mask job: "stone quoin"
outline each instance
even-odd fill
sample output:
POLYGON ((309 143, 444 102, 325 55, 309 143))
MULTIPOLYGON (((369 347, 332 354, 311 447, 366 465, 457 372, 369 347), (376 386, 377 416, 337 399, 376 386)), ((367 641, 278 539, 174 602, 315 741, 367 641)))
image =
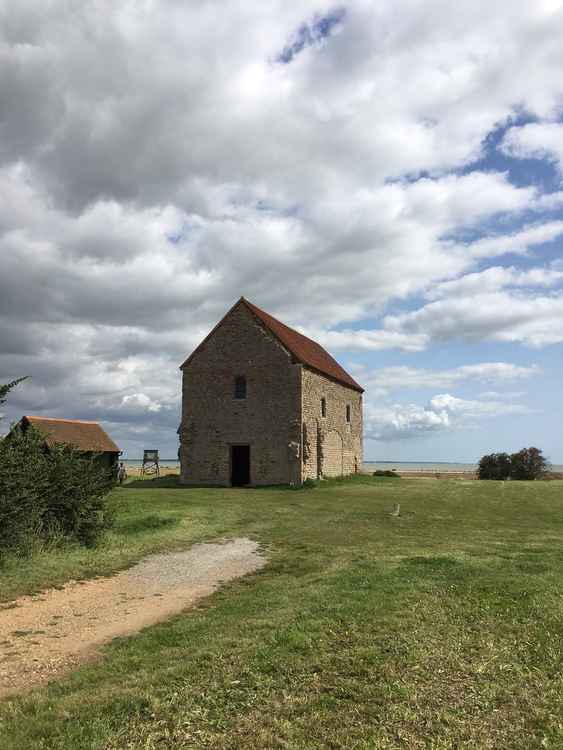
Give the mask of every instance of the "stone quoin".
POLYGON ((182 365, 182 419, 178 430, 180 442, 181 481, 185 484, 250 486, 280 484, 301 484, 304 480, 347 475, 361 471, 363 455, 363 438, 362 387, 317 343, 290 328, 241 297, 182 365))

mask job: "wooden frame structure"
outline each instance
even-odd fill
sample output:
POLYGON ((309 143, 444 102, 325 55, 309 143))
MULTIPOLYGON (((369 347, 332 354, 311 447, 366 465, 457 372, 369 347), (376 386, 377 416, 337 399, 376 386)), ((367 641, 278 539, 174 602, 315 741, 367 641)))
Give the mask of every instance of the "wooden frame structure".
POLYGON ((141 475, 154 475, 158 478, 160 476, 159 463, 159 454, 158 450, 150 449, 144 449, 143 462, 141 471, 141 475))

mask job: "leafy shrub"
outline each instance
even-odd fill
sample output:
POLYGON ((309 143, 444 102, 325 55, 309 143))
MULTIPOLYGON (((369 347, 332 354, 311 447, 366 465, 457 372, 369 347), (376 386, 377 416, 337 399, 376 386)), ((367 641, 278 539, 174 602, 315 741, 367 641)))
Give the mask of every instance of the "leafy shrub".
POLYGON ((43 520, 49 492, 50 470, 46 457, 40 448, 39 437, 30 431, 25 439, 18 435, 0 442, 0 552, 8 550, 23 553, 31 547, 35 539, 43 535, 43 520))
POLYGON ((541 450, 534 447, 529 447, 511 455, 511 478, 517 480, 533 480, 542 478, 549 470, 549 463, 543 455, 541 450))
POLYGON ((478 475, 479 479, 488 480, 506 480, 511 474, 511 457, 506 453, 493 453, 482 457, 479 462, 478 471, 478 475))
POLYGON ((480 460, 478 470, 478 479, 493 480, 504 480, 509 478, 515 480, 532 480, 543 478, 549 470, 549 464, 540 450, 535 447, 531 447, 510 455, 506 453, 495 453, 483 456, 480 460))
POLYGON ((89 546, 94 545, 106 529, 110 527, 114 519, 107 503, 107 495, 113 484, 113 478, 111 472, 100 464, 96 458, 87 458, 67 446, 57 446, 51 450, 48 457, 51 468, 48 501, 44 521, 45 528, 53 528, 54 533, 89 546))
POLYGON ((375 470, 372 475, 375 477, 381 477, 400 478, 400 476, 397 472, 390 470, 375 470))
POLYGON ((111 475, 95 458, 87 458, 67 446, 57 446, 45 451, 41 436, 31 428, 24 434, 16 430, 6 439, 0 442, 0 552, 11 551, 17 554, 28 554, 37 541, 69 540, 90 546, 96 543, 102 534, 111 524, 113 519, 105 497, 113 484, 111 475))

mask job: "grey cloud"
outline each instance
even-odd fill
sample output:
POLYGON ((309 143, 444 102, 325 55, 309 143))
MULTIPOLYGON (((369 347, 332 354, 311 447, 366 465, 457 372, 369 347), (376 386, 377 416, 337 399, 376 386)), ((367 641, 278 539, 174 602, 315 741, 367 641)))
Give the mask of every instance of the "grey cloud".
MULTIPOLYGON (((542 113, 556 97, 556 83, 546 74, 562 62, 554 20, 542 26, 523 3, 515 11, 509 26, 502 8, 490 19, 491 37, 483 33, 481 18, 469 4, 461 14, 440 2, 440 28, 429 28, 426 9, 397 15, 390 4, 376 14, 356 3, 350 4, 345 27, 320 54, 309 55, 281 72, 267 62, 291 29, 303 21, 285 4, 273 4, 268 13, 255 13, 253 7, 224 6, 222 24, 208 6, 176 8, 156 3, 133 12, 105 12, 102 24, 96 4, 85 3, 70 16, 58 5, 37 26, 36 14, 6 11, 10 32, 6 54, 20 66, 20 83, 5 93, 6 111, 13 111, 16 100, 28 108, 31 122, 40 123, 18 152, 18 157, 31 161, 52 194, 75 211, 99 199, 134 200, 152 204, 175 197, 185 179, 196 175, 218 182, 243 182, 254 186, 267 176, 286 194, 299 192, 301 200, 333 179, 359 184, 418 169, 445 169, 476 156, 484 135, 523 98, 542 113), (532 32, 543 49, 515 91, 510 61, 532 32), (21 57, 21 40, 31 38, 45 76, 39 91, 29 88, 37 78, 36 61, 21 57), (543 100, 539 100, 535 74, 543 73, 543 100), (492 56, 501 36, 504 43, 502 60, 492 56), (428 70, 427 50, 437 53, 436 65, 428 70), (56 122, 42 120, 41 112, 56 111, 56 122), (475 53, 475 32, 479 29, 481 55, 475 53), (402 81, 402 99, 395 100, 397 79, 402 81), (496 87, 484 98, 483 87, 496 87)), ((300 8, 305 18, 319 9, 307 2, 300 8)))
MULTIPOLYGON (((0 2, 0 378, 31 373, 34 379, 14 395, 13 408, 73 416, 101 414, 137 447, 150 426, 162 437, 175 427, 178 392, 178 364, 241 293, 337 349, 420 349, 460 331, 474 338, 509 335, 526 342, 534 338, 533 319, 543 320, 542 341, 549 342, 548 327, 557 330, 558 303, 552 296, 538 302, 486 298, 492 314, 476 321, 475 305, 432 308, 388 317, 380 331, 348 325, 380 316, 394 300, 408 300, 442 281, 461 278, 500 252, 498 235, 469 251, 448 239, 463 228, 481 229, 484 222, 518 220, 527 209, 543 212, 561 209, 561 196, 543 196, 538 188, 511 186, 507 175, 469 170, 488 133, 523 107, 541 119, 552 117, 560 96, 563 21, 524 1, 488 7, 486 28, 479 3, 410 4, 404 13, 393 3, 347 3, 346 21, 328 44, 306 48, 286 66, 272 61, 302 23, 329 15, 335 6, 324 2, 255 4, 161 2, 102 6, 95 2, 43 4, 29 0, 9 4, 0 2), (136 394, 143 394, 162 409, 147 413, 136 394), (521 67, 521 51, 533 43, 536 54, 521 67)), ((553 222, 533 236, 555 236, 553 222)))

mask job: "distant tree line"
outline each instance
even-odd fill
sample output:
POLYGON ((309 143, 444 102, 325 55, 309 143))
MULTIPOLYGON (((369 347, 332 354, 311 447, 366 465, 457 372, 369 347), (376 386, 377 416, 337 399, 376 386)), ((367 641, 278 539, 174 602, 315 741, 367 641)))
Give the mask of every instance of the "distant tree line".
MULTIPOLYGON (((112 522, 113 516, 107 502, 107 495, 114 481, 113 475, 93 458, 87 458, 69 446, 54 446, 46 450, 43 436, 31 427, 24 433, 14 428, 8 437, 0 441, 0 564, 5 554, 28 555, 40 546, 72 541, 89 546, 95 544, 112 522)), ((0 386, 0 404, 5 402, 10 391, 24 378, 0 386)))
POLYGON ((479 479, 488 480, 534 480, 543 478, 550 470, 550 465, 540 449, 533 447, 529 447, 512 454, 502 452, 485 455, 479 460, 478 473, 479 479))

